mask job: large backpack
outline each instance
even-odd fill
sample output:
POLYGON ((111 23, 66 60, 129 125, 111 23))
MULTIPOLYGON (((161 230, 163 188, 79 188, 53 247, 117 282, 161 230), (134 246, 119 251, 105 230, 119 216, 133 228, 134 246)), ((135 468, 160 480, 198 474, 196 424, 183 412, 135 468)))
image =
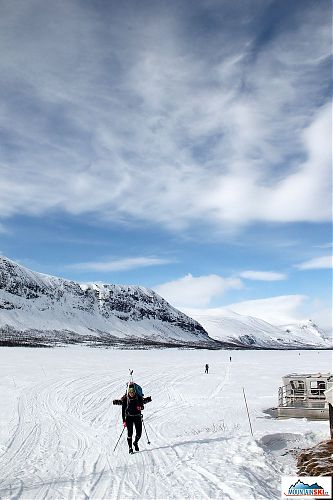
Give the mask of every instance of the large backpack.
POLYGON ((137 395, 138 396, 143 398, 144 396, 143 390, 141 386, 134 382, 132 382, 130 383, 134 385, 134 388, 137 395))

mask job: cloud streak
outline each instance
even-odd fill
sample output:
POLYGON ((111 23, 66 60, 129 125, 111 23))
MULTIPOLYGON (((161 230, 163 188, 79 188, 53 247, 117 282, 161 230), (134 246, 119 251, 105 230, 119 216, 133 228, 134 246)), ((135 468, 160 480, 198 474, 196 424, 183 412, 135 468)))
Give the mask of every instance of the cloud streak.
POLYGON ((332 269, 333 267, 333 259, 332 255, 328 255, 326 256, 325 256, 314 258, 296 265, 295 266, 297 269, 302 270, 306 270, 327 269, 332 269))
POLYGON ((263 281, 278 281, 287 279, 287 275, 283 273, 271 272, 256 271, 252 271, 248 270, 250 271, 244 271, 239 274, 240 277, 246 279, 250 280, 263 281))
POLYGON ((146 1, 135 10, 111 1, 104 11, 94 10, 78 2, 45 2, 30 0, 24 3, 13 0, 3 10, 0 22, 0 42, 4 48, 0 68, 4 77, 1 89, 4 98, 0 111, 4 124, 2 153, 0 157, 0 214, 3 218, 24 213, 39 215, 54 211, 64 211, 73 215, 93 214, 103 219, 124 222, 140 220, 174 230, 190 229, 201 222, 217 230, 257 222, 329 221, 331 216, 331 147, 330 100, 325 90, 329 82, 330 23, 321 3, 311 9, 295 4, 295 13, 284 27, 277 24, 270 37, 261 32, 260 19, 250 15, 256 8, 271 17, 271 3, 257 1, 237 12, 227 3, 186 4, 189 10, 172 1, 166 10, 159 2, 153 6, 146 1), (212 29, 204 31, 204 21, 212 23, 212 29))
POLYGON ((132 258, 127 258, 110 260, 105 262, 86 262, 73 264, 67 267, 70 269, 75 269, 83 272, 86 271, 104 272, 117 271, 126 271, 135 269, 140 268, 163 265, 169 264, 171 261, 170 260, 153 257, 130 257, 132 258))

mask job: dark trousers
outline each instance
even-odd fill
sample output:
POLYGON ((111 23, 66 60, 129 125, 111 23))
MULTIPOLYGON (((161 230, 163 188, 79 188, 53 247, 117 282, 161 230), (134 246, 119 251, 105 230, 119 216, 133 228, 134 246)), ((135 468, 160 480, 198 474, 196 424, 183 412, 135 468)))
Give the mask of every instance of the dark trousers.
POLYGON ((127 416, 126 419, 126 424, 128 436, 127 439, 129 447, 130 448, 132 448, 132 446, 133 426, 135 426, 136 435, 135 437, 135 441, 138 442, 142 434, 142 422, 141 415, 137 415, 139 416, 127 416))

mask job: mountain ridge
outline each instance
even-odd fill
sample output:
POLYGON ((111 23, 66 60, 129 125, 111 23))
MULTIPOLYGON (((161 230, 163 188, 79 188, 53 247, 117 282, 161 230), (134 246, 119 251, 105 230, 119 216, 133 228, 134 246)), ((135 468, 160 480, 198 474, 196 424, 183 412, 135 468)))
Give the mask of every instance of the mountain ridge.
POLYGON ((27 335, 30 331, 33 336, 50 340, 65 339, 69 341, 91 338, 104 341, 117 339, 127 343, 134 339, 146 342, 185 344, 214 344, 201 325, 173 307, 153 291, 145 287, 130 285, 114 285, 93 283, 81 285, 74 281, 34 272, 3 256, 0 259, 0 327, 6 335, 15 336, 15 332, 27 335))
POLYGON ((82 283, 32 271, 4 256, 0 256, 0 345, 24 344, 75 343, 79 342, 94 343, 101 345, 113 345, 142 347, 159 346, 181 346, 218 349, 223 348, 271 349, 324 348, 332 348, 331 343, 311 320, 302 324, 279 326, 275 326, 261 319, 250 316, 245 316, 230 310, 220 308, 206 311, 194 310, 179 311, 151 289, 137 285, 121 285, 94 283, 82 283))
POLYGON ((262 319, 252 316, 246 316, 235 312, 229 309, 219 308, 205 311, 189 309, 184 309, 184 312, 196 320, 203 326, 210 336, 216 340, 224 342, 229 342, 254 348, 332 348, 332 343, 326 337, 323 331, 310 320, 298 323, 286 325, 273 325, 262 319))

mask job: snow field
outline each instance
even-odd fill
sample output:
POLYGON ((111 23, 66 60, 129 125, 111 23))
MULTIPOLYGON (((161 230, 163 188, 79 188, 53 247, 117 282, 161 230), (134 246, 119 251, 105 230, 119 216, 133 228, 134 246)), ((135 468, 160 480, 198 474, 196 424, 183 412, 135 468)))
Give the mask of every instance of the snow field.
POLYGON ((156 350, 138 351, 72 347, 52 349, 6 348, 0 349, 0 499, 7 499, 204 499, 280 499, 280 475, 296 475, 293 451, 309 446, 329 437, 328 422, 310 422, 294 419, 279 421, 270 418, 262 411, 277 404, 277 391, 282 375, 292 372, 326 372, 331 370, 331 351, 278 351, 228 351, 156 350), (148 445, 144 429, 139 452, 129 457, 125 431, 115 452, 114 447, 122 430, 121 407, 112 405, 112 400, 124 394, 129 369, 134 369, 134 378, 153 399, 144 409, 144 422, 151 444, 148 445), (245 388, 254 434, 251 435, 241 387, 245 388), (210 364, 209 374, 204 374, 204 363, 210 364))

